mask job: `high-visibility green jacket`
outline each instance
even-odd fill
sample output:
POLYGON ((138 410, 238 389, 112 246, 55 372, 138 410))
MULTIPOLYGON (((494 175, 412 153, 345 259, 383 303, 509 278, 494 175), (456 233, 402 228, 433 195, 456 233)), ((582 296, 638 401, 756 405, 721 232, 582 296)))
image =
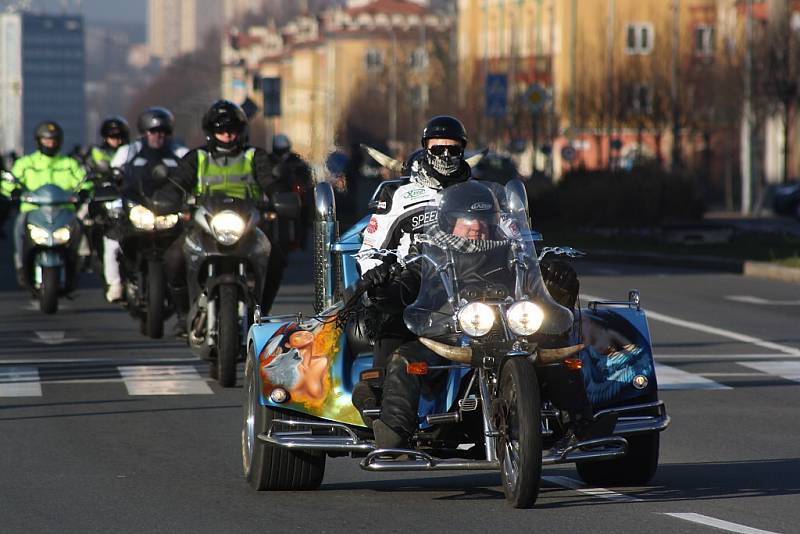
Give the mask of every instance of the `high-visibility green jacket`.
MULTIPOLYGON (((52 183, 68 191, 73 191, 84 177, 85 172, 76 160, 68 156, 57 154, 51 157, 38 151, 17 160, 14 164, 11 172, 24 186, 29 191, 33 191, 46 184, 52 183)), ((9 196, 15 188, 14 184, 7 181, 3 181, 0 189, 4 195, 9 196)), ((30 211, 36 208, 34 204, 22 203, 19 210, 23 213, 30 211)), ((91 190, 92 186, 88 181, 83 184, 81 188, 85 190, 91 190)))
POLYGON ((215 158, 208 152, 201 149, 197 151, 197 193, 213 192, 236 198, 258 198, 261 192, 259 187, 254 178, 253 160, 256 152, 255 148, 250 148, 233 157, 215 158))

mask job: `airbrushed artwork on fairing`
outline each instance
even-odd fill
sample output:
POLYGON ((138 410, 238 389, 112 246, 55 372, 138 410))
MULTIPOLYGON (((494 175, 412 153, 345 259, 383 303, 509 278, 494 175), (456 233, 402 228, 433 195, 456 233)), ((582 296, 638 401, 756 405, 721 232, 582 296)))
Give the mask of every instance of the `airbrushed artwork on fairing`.
POLYGON ((639 375, 646 377, 648 381, 647 392, 656 387, 655 372, 649 336, 637 330, 625 317, 611 311, 595 312, 581 309, 580 321, 576 321, 576 331, 586 348, 581 353, 583 375, 589 400, 596 409, 606 405, 642 395, 644 391, 633 387, 633 378, 639 375))
POLYGON ((314 320, 283 325, 263 347, 259 361, 263 397, 268 399, 275 388, 283 388, 288 394, 288 400, 282 406, 325 419, 330 419, 358 425, 363 425, 359 412, 353 407, 349 392, 344 390, 341 378, 342 330, 335 319, 327 317, 325 322, 314 320))

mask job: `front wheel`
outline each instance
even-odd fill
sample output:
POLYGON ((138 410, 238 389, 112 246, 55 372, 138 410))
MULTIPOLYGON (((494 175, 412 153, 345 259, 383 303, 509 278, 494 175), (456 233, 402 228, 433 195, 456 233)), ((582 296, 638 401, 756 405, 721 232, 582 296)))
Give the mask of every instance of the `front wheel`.
POLYGON ((60 267, 53 266, 51 267, 43 267, 41 284, 39 288, 39 292, 40 310, 46 314, 53 314, 57 312, 58 306, 58 298, 60 282, 60 267))
MULTIPOLYGON (((258 367, 255 353, 252 346, 248 350, 245 371, 242 441, 242 452, 243 468, 246 479, 251 488, 257 491, 274 490, 315 490, 321 485, 324 475, 326 460, 325 454, 280 448, 257 439, 258 434, 266 432, 273 420, 281 420, 281 414, 268 407, 262 405, 259 400, 260 395, 257 377, 258 367)), ((298 414, 292 414, 292 419, 302 419, 298 414)))
POLYGON ((536 374, 533 364, 525 358, 511 358, 506 362, 501 371, 498 393, 498 425, 501 436, 498 442, 498 456, 501 463, 501 476, 507 501, 515 508, 528 508, 533 506, 537 498, 541 480, 542 460, 542 442, 540 428, 540 396, 536 374))
POLYGON ((238 292, 236 286, 228 284, 219 285, 218 334, 217 359, 217 381, 223 387, 233 387, 236 383, 236 366, 239 354, 240 342, 240 332, 238 308, 238 292))
POLYGON ((624 457, 613 460, 577 463, 576 468, 579 475, 587 484, 606 486, 626 486, 643 485, 649 482, 655 474, 659 462, 660 433, 642 435, 628 437, 628 452, 624 457))
POLYGON ((164 271, 159 261, 148 261, 147 289, 146 330, 147 335, 154 339, 162 338, 164 330, 164 307, 166 289, 164 271))

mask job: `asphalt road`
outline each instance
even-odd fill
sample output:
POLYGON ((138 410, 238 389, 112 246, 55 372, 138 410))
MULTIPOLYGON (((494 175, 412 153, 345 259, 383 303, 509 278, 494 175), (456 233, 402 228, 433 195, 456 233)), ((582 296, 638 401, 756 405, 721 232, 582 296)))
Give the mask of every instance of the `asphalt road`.
MULTIPOLYGON (((224 390, 205 378, 207 369, 178 342, 146 340, 126 313, 103 301, 100 288, 91 276, 54 317, 43 316, 13 283, 7 241, 0 244, 0 532, 348 532, 355 531, 408 532, 720 532, 799 532, 800 524, 800 286, 724 274, 588 263, 579 264, 584 295, 624 299, 629 288, 640 288, 654 339, 662 393, 674 423, 662 436, 661 466, 649 487, 599 489, 582 487, 572 467, 548 468, 536 509, 519 511, 506 507, 497 474, 375 474, 361 471, 353 459, 330 459, 322 489, 305 493, 253 493, 242 479, 240 453, 241 387, 224 390)), ((293 260, 276 306, 276 313, 311 309, 310 260, 302 255, 293 260)))

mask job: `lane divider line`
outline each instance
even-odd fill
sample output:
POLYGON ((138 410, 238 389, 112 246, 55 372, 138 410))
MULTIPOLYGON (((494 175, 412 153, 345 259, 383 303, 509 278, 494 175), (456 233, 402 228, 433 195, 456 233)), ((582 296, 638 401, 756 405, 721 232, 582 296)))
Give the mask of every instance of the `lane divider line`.
POLYGON ((775 532, 754 528, 739 524, 722 520, 696 513, 663 513, 666 515, 687 521, 712 527, 730 532, 745 534, 779 534, 775 532))
POLYGON ((686 389, 699 390, 728 390, 734 388, 717 382, 700 375, 687 372, 677 368, 665 365, 659 363, 655 363, 656 374, 659 390, 682 390, 686 389))
POLYGON ((0 397, 42 397, 42 392, 39 374, 37 367, 27 366, 13 366, 0 368, 0 397))
POLYGON ((740 365, 765 373, 769 375, 778 376, 787 380, 796 382, 800 382, 800 362, 792 361, 774 361, 772 362, 736 362, 740 365))
POLYGON ((565 488, 572 489, 580 493, 617 502, 642 502, 643 499, 615 492, 605 488, 593 487, 587 487, 581 482, 572 478, 564 476, 542 476, 543 480, 565 488))
MULTIPOLYGON (((790 355, 800 357, 800 349, 793 347, 768 341, 755 337, 724 329, 715 327, 670 316, 645 308, 647 318, 659 321, 677 326, 735 340, 790 355)), ((581 296, 587 300, 603 301, 603 298, 591 295, 582 294, 581 296)))

